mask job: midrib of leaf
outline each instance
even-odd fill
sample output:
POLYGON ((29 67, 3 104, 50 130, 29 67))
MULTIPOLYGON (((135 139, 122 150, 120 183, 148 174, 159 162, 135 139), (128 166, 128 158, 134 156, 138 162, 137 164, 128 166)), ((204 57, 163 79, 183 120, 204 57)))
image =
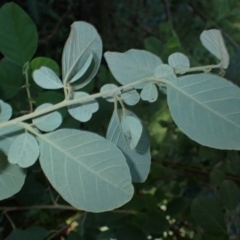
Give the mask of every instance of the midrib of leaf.
POLYGON ((225 230, 221 225, 212 215, 207 212, 209 211, 206 211, 204 207, 201 206, 201 204, 197 203, 196 205, 200 206, 199 207, 200 208, 201 208, 203 212, 217 224, 224 233, 225 233, 225 230))
MULTIPOLYGON (((41 138, 45 141, 51 146, 55 147, 57 149, 65 155, 69 157, 69 158, 73 160, 79 165, 80 165, 86 169, 90 172, 106 182, 107 183, 118 189, 119 189, 118 186, 115 185, 110 182, 107 181, 107 180, 97 173, 93 171, 88 167, 83 164, 84 163, 79 162, 69 154, 65 153, 67 152, 62 151, 62 149, 52 142, 47 139, 47 138, 40 134, 37 136, 41 138)), ((120 188, 121 191, 125 194, 126 194, 125 191, 124 191, 120 188)), ((52 162, 52 159, 51 160, 52 162)), ((66 160, 65 161, 66 163, 66 160)))
MULTIPOLYGON (((211 108, 210 108, 203 103, 194 98, 190 95, 185 92, 179 88, 178 88, 173 84, 169 81, 165 80, 163 80, 164 83, 171 86, 173 88, 179 92, 186 96, 194 102, 198 103, 200 105, 204 108, 208 110, 221 118, 234 125, 238 128, 240 129, 240 126, 235 123, 222 115, 221 115, 217 112, 215 111, 211 108)), ((211 80, 209 79, 208 79, 209 81, 211 80)), ((219 101, 219 100, 220 99, 216 100, 219 101)))
POLYGON ((70 69, 67 73, 65 79, 64 77, 64 82, 68 81, 67 80, 67 79, 72 71, 75 67, 77 63, 82 56, 83 54, 94 40, 97 35, 96 33, 92 39, 79 55, 80 56, 75 59, 77 59, 74 63, 70 69))

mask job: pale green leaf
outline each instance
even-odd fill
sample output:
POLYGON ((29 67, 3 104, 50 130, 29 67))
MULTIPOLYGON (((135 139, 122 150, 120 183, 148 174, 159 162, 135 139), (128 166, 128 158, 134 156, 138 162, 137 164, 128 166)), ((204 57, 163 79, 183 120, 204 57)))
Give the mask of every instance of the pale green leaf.
POLYGON ((17 136, 23 133, 24 130, 21 128, 15 125, 11 125, 13 126, 9 126, 1 128, 0 129, 0 151, 4 152, 7 156, 10 147, 14 141, 17 136))
POLYGON ((63 88, 63 85, 61 81, 58 77, 55 72, 54 72, 50 69, 46 67, 41 67, 41 68, 34 71, 33 74, 33 78, 36 84, 45 89, 58 89, 63 88))
POLYGON ((148 83, 144 86, 144 87, 141 92, 141 99, 145 101, 154 102, 157 100, 158 96, 158 92, 156 87, 154 83, 150 82, 148 83))
POLYGON ((125 115, 127 116, 123 116, 122 119, 121 123, 122 129, 127 138, 129 138, 130 136, 131 140, 130 146, 133 150, 137 146, 140 140, 142 134, 143 128, 141 123, 139 119, 132 115, 125 115))
MULTIPOLYGON (((134 150, 130 146, 131 142, 131 138, 126 136, 123 132, 121 125, 121 121, 123 113, 119 110, 118 112, 114 111, 110 122, 108 127, 107 134, 107 139, 116 144, 123 152, 126 158, 131 174, 133 182, 144 182, 149 174, 151 157, 150 154, 150 145, 148 133, 146 127, 143 126, 142 134, 138 144, 134 150)), ((136 117, 131 111, 127 111, 130 116, 132 115, 136 117)))
POLYGON ((201 41, 204 47, 216 57, 220 60, 221 60, 221 64, 224 69, 225 69, 228 67, 229 63, 229 55, 225 45, 224 40, 222 36, 221 31, 216 29, 212 29, 210 30, 206 30, 201 33, 200 38, 201 41))
POLYGON ((120 150, 113 144, 97 134, 73 129, 62 129, 54 132, 43 135, 39 137, 40 145, 40 162, 43 170, 49 180, 53 186, 65 200, 78 209, 94 212, 108 211, 121 206, 130 200, 133 194, 133 187, 131 183, 131 176, 124 156, 120 150))
POLYGON ((240 192, 239 188, 233 181, 229 180, 224 180, 220 186, 219 193, 220 199, 221 201, 228 209, 233 210, 238 204, 240 200, 240 192))
POLYGON ((6 103, 1 100, 0 101, 0 122, 4 122, 9 120, 11 118, 12 114, 12 109, 10 105, 6 103))
MULTIPOLYGON (((139 80, 143 80, 148 79, 154 77, 154 70, 158 65, 162 64, 162 60, 155 55, 143 50, 132 49, 124 53, 110 52, 106 52, 104 55, 110 70, 117 81, 123 85, 131 83, 139 80)), ((137 84, 139 85, 133 86, 136 88, 141 88, 146 84, 137 84)))
POLYGON ((114 91, 114 94, 107 96, 102 96, 109 102, 114 102, 114 100, 113 96, 115 95, 119 95, 121 94, 120 90, 118 90, 115 88, 117 88, 119 87, 114 84, 106 84, 102 86, 100 90, 100 93, 105 93, 103 92, 109 91, 111 90, 116 89, 116 91, 115 93, 114 91))
POLYGON ((13 142, 9 150, 8 157, 8 161, 12 164, 18 164, 20 167, 25 168, 30 166, 34 164, 38 158, 39 154, 39 146, 37 141, 35 137, 34 137, 30 134, 26 132, 17 137, 13 142))
POLYGON ((175 81, 177 78, 172 67, 166 64, 162 64, 158 66, 157 66, 154 71, 154 76, 159 79, 163 79, 168 80, 175 81))
MULTIPOLYGON (((99 106, 98 102, 94 99, 92 99, 92 100, 81 103, 76 103, 78 104, 71 105, 68 107, 68 111, 72 117, 79 121, 84 122, 86 122, 91 119, 93 113, 97 112, 99 108, 99 106)), ((82 98, 83 98, 90 95, 84 92, 74 92, 73 97, 73 99, 82 98)))
POLYGON ((202 73, 204 74, 194 74, 181 77, 177 80, 167 82, 167 99, 171 114, 176 124, 188 137, 205 146, 221 149, 231 149, 240 150, 240 92, 239 88, 229 81, 215 75, 202 73))
POLYGON ((194 200, 191 206, 191 212, 192 216, 197 224, 201 226, 205 231, 212 233, 223 233, 225 232, 225 228, 223 212, 221 207, 219 203, 215 200, 211 198, 207 197, 201 197, 194 199, 194 200))
MULTIPOLYGON (((168 64, 176 70, 186 69, 190 67, 190 63, 189 60, 184 54, 180 53, 176 52, 178 53, 175 53, 171 54, 168 58, 168 64)), ((181 72, 181 74, 185 73, 186 72, 181 72)))
POLYGON ((63 71, 62 69, 63 82, 71 81, 76 75, 85 65, 91 54, 93 55, 94 65, 91 73, 84 79, 82 81, 78 88, 83 87, 88 84, 91 80, 96 74, 99 68, 101 60, 102 54, 102 42, 100 37, 95 28, 91 25, 85 22, 79 22, 74 22, 71 26, 71 30, 70 35, 64 47, 62 59, 62 65, 63 71))
POLYGON ((90 66, 93 59, 93 55, 91 52, 90 54, 83 66, 79 71, 80 72, 77 72, 75 76, 72 78, 70 82, 72 83, 76 81, 81 78, 90 66))
POLYGON ((121 97, 125 103, 131 106, 135 105, 139 102, 140 98, 140 96, 138 92, 134 89, 127 89, 123 91, 122 92, 121 97))
MULTIPOLYGON (((62 116, 59 112, 55 111, 54 112, 48 113, 42 116, 35 118, 32 120, 34 125, 39 129, 46 132, 52 131, 56 129, 61 125, 62 121, 62 116)), ((40 110, 44 109, 53 105, 49 103, 45 103, 36 108, 35 111, 36 112, 40 110)))
POLYGON ((16 63, 22 66, 31 59, 35 52, 37 48, 38 38, 37 29, 34 23, 28 15, 16 4, 11 2, 12 3, 7 3, 2 6, 0 10, 0 50, 4 56, 16 63))
POLYGON ((0 200, 2 200, 10 197, 18 192, 22 188, 26 176, 26 172, 21 168, 16 165, 11 165, 7 160, 6 154, 5 156, 4 153, 0 152, 0 160, 1 158, 0 165, 0 200))

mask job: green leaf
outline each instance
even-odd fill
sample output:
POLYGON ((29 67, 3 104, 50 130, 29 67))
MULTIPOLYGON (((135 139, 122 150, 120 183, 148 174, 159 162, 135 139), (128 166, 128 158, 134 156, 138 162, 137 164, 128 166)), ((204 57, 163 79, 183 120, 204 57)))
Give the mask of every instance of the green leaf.
MULTIPOLYGON (((110 52, 106 52, 104 55, 107 62, 108 66, 116 80, 123 85, 131 83, 140 80, 148 79, 154 77, 154 69, 163 62, 156 56, 144 50, 138 50, 132 49, 124 53, 110 52)), ((146 84, 139 84, 134 88, 141 88, 146 84)))
MULTIPOLYGON (((119 149, 123 152, 126 158, 128 165, 130 169, 132 180, 134 182, 144 182, 149 174, 150 168, 150 162, 151 158, 150 153, 150 145, 148 133, 146 127, 143 126, 143 130, 138 145, 133 149, 130 147, 131 143, 131 138, 124 135, 121 125, 121 120, 123 113, 122 111, 117 111, 119 112, 114 111, 110 122, 108 127, 107 134, 106 138, 117 145, 119 149)), ((132 112, 128 111, 127 112, 128 115, 133 115, 136 117, 132 112)))
POLYGON ((26 172, 21 168, 16 165, 13 165, 8 162, 7 159, 6 155, 4 153, 0 152, 0 200, 2 200, 10 197, 18 192, 22 187, 24 183, 26 172))
POLYGON ((210 176, 210 181, 211 183, 217 185, 215 186, 220 186, 220 184, 224 181, 225 177, 225 173, 222 170, 218 169, 213 169, 215 170, 211 171, 210 176))
POLYGON ((6 103, 1 100, 0 101, 0 122, 4 122, 9 120, 11 118, 12 114, 12 109, 10 105, 6 103))
POLYGON ((218 202, 212 198, 206 197, 199 197, 193 200, 191 207, 191 212, 192 216, 197 224, 202 227, 205 231, 212 233, 224 233, 225 231, 224 217, 223 214, 222 209, 218 202))
MULTIPOLYGON (((98 102, 94 99, 90 100, 92 101, 87 101, 82 103, 71 105, 68 106, 68 111, 71 116, 77 120, 82 122, 86 122, 90 120, 92 116, 92 114, 98 110, 99 108, 98 102)), ((84 92, 74 92, 73 97, 73 99, 82 98, 83 98, 90 95, 84 92)))
POLYGON ((43 170, 49 180, 53 186, 65 200, 78 209, 94 212, 99 212, 111 210, 120 206, 129 201, 133 194, 133 187, 131 183, 131 176, 125 158, 122 153, 115 145, 103 138, 93 133, 71 129, 62 129, 51 133, 45 134, 39 137, 40 145, 40 162, 43 170))
POLYGON ((21 66, 22 66, 32 58, 37 48, 38 40, 38 36, 36 27, 34 23, 26 13, 18 6, 14 3, 6 3, 1 7, 0 12, 0 50, 3 54, 3 55, 21 66))
MULTIPOLYGON (((104 93, 104 92, 112 90, 116 88, 117 88, 119 87, 114 84, 106 84, 102 86, 100 90, 100 93, 104 93)), ((109 102, 114 102, 114 100, 113 96, 109 95, 110 96, 106 96, 102 97, 104 98, 109 102)), ((115 95, 119 95, 121 94, 120 90, 115 90, 117 91, 113 94, 115 95)))
POLYGON ((6 59, 7 58, 3 58, 0 62, 0 93, 1 99, 9 99, 16 95, 17 92, 22 88, 23 84, 24 76, 22 73, 22 68, 6 59))
POLYGON ((132 149, 136 148, 140 140, 142 134, 143 128, 141 123, 140 120, 133 115, 129 115, 127 114, 126 116, 122 116, 122 122, 121 120, 122 126, 121 124, 123 132, 126 137, 127 138, 131 138, 131 141, 130 146, 132 149))
MULTIPOLYGON (((61 125, 62 121, 62 116, 59 112, 55 111, 54 112, 48 113, 44 115, 33 119, 32 121, 35 126, 42 131, 48 132, 56 129, 61 125)), ((37 107, 34 112, 36 112, 44 109, 53 105, 49 103, 45 103, 37 107)))
POLYGON ((221 64, 224 69, 225 69, 228 67, 229 63, 229 55, 227 50, 220 30, 212 29, 211 30, 207 30, 203 31, 201 35, 200 34, 200 39, 204 47, 216 57, 220 60, 221 60, 221 64))
POLYGON ((154 102, 157 100, 158 96, 158 92, 156 87, 154 83, 150 82, 146 84, 143 88, 141 92, 141 99, 145 101, 154 102))
POLYGON ((28 228, 26 231, 30 233, 34 236, 34 240, 42 240, 46 238, 48 234, 49 233, 47 229, 44 228, 39 226, 35 226, 35 227, 28 228))
POLYGON ((160 79, 164 79, 166 80, 173 81, 177 80, 177 78, 174 72, 173 68, 166 64, 164 64, 157 66, 154 70, 154 76, 160 79))
POLYGON ((153 36, 149 36, 151 37, 147 37, 144 41, 144 45, 146 49, 147 50, 154 54, 159 55, 157 56, 161 56, 165 49, 164 50, 163 44, 159 39, 153 36))
POLYGON ((211 74, 206 74, 194 74, 181 77, 177 80, 167 82, 167 99, 171 114, 176 124, 188 137, 205 146, 221 149, 240 149, 240 124, 239 120, 240 114, 239 108, 240 100, 240 91, 238 87, 222 78, 211 74))
POLYGON ((224 180, 220 186, 219 193, 220 199, 223 204, 229 209, 232 210, 236 207, 240 200, 240 192, 239 188, 233 181, 229 180, 224 180))
POLYGON ((50 69, 58 76, 59 76, 60 72, 60 70, 58 64, 53 60, 49 58, 45 57, 36 57, 38 58, 34 58, 30 63, 30 65, 33 71, 38 69, 44 66, 50 69))
POLYGON ((63 85, 61 81, 55 73, 55 72, 50 69, 46 67, 41 67, 41 68, 34 71, 33 74, 33 78, 36 84, 45 89, 58 89, 63 88, 63 85))
POLYGON ((141 229, 134 226, 135 225, 128 224, 118 229, 116 236, 118 240, 146 240, 147 238, 145 234, 143 233, 141 229))
POLYGON ((121 95, 121 99, 123 99, 123 101, 127 104, 131 106, 135 105, 139 102, 140 98, 140 96, 138 92, 134 89, 127 89, 123 91, 121 95))
POLYGON ((34 240, 32 239, 37 240, 43 240, 44 238, 45 237, 40 238, 35 234, 37 233, 32 233, 28 231, 25 231, 18 229, 15 228, 8 236, 8 237, 4 239, 7 240, 34 240))
POLYGON ((30 166, 34 164, 38 158, 39 154, 39 146, 37 141, 35 137, 34 137, 30 134, 26 132, 24 133, 19 135, 13 142, 9 150, 8 157, 9 162, 12 164, 18 164, 20 167, 25 168, 30 166))
MULTIPOLYGON (((180 53, 174 53, 170 55, 168 59, 168 64, 176 70, 186 69, 190 67, 190 63, 189 60, 184 54, 180 53)), ((182 74, 185 72, 180 73, 182 74)))
POLYGON ((1 128, 0 129, 0 150, 7 155, 10 147, 14 141, 17 136, 22 133, 23 133, 23 129, 15 125, 10 126, 1 128))
POLYGON ((62 72, 63 80, 64 84, 69 81, 70 81, 80 72, 84 69, 91 54, 93 55, 94 65, 92 71, 87 78, 82 80, 82 83, 78 85, 77 89, 81 88, 88 84, 91 80, 96 74, 99 68, 101 60, 102 54, 102 43, 101 39, 96 30, 93 26, 85 22, 74 22, 71 26, 71 30, 70 35, 64 47, 62 59, 62 68, 63 68, 62 72))

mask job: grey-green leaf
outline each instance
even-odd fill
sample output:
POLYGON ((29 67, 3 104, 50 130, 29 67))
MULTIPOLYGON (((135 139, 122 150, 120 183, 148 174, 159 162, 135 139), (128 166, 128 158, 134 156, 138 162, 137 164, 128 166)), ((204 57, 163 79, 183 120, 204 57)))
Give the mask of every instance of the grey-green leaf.
POLYGON ((16 63, 22 66, 31 59, 37 49, 38 37, 36 26, 29 16, 17 5, 11 2, 12 3, 7 3, 2 6, 0 10, 0 50, 4 56, 16 63))
MULTIPOLYGON (((123 85, 131 83, 140 80, 148 79, 154 77, 154 70, 158 65, 162 64, 162 60, 155 55, 143 50, 132 49, 124 53, 110 52, 106 52, 104 55, 108 65, 113 75, 119 83, 123 85)), ((146 84, 139 84, 134 88, 141 88, 146 84)))
POLYGON ((134 116, 128 115, 127 116, 123 116, 122 119, 121 126, 124 133, 127 138, 130 137, 131 139, 130 147, 133 149, 137 146, 140 140, 142 134, 143 128, 141 123, 139 119, 134 116))
POLYGON ((173 81, 175 81, 177 78, 172 67, 166 64, 162 64, 158 66, 154 69, 154 76, 159 79, 163 79, 173 81))
POLYGON ((9 163, 5 154, 1 152, 0 153, 0 160, 1 158, 0 167, 0 200, 2 200, 10 197, 18 192, 22 188, 26 176, 26 172, 21 168, 16 165, 13 165, 9 163))
POLYGON ((4 122, 9 120, 11 118, 12 114, 12 109, 10 105, 6 103, 1 100, 0 101, 0 122, 4 122))
POLYGON ((9 150, 8 157, 8 161, 12 164, 18 164, 20 167, 25 168, 30 166, 34 164, 38 158, 39 154, 39 146, 37 141, 35 137, 34 137, 30 134, 26 132, 17 137, 13 142, 9 150))
POLYGON ((220 186, 219 193, 220 199, 223 204, 229 209, 232 210, 236 207, 240 200, 240 192, 239 188, 233 181, 229 180, 224 180, 220 186))
POLYGON ((58 77, 54 71, 47 67, 41 67, 41 68, 34 71, 33 74, 33 78, 36 84, 45 89, 58 89, 63 88, 63 85, 61 81, 58 77))
POLYGON ((229 63, 229 55, 226 47, 220 30, 214 29, 210 29, 212 30, 207 30, 203 31, 201 35, 200 34, 200 39, 204 47, 216 57, 220 60, 221 60, 221 64, 224 69, 225 69, 228 67, 229 63))
POLYGON ((156 87, 154 83, 152 82, 148 82, 143 88, 141 92, 141 99, 145 101, 154 102, 157 100, 158 96, 158 92, 156 87))
MULTIPOLYGON (((186 69, 190 67, 190 64, 189 60, 184 54, 180 53, 176 52, 178 53, 175 53, 171 54, 168 58, 168 64, 174 68, 176 70, 186 69)), ((181 72, 181 74, 185 73, 186 72, 181 72)))
POLYGON ((79 22, 74 22, 71 26, 71 30, 70 35, 64 47, 62 59, 62 65, 63 71, 62 69, 63 82, 65 83, 72 80, 77 75, 81 69, 83 69, 91 54, 93 55, 94 63, 94 67, 91 73, 87 78, 82 81, 81 88, 88 84, 91 80, 96 74, 99 68, 101 60, 102 54, 102 42, 100 37, 95 28, 91 25, 85 22, 79 22))
POLYGON ((13 126, 9 126, 1 128, 0 129, 0 151, 4 152, 7 156, 8 155, 9 149, 12 144, 17 136, 23 133, 23 129, 15 125, 11 125, 13 126))
MULTIPOLYGON (((99 108, 98 102, 94 99, 90 100, 92 101, 89 101, 77 104, 71 105, 68 107, 68 111, 72 117, 79 121, 84 122, 86 122, 91 119, 93 113, 97 111, 99 108)), ((84 92, 74 92, 73 97, 73 99, 82 98, 83 98, 90 95, 84 92)))
MULTIPOLYGON (((42 116, 35 118, 32 120, 34 125, 39 129, 46 132, 52 131, 56 129, 61 125, 62 121, 62 116, 59 112, 55 111, 54 112, 48 113, 42 116)), ((41 105, 35 109, 35 112, 46 108, 52 106, 52 104, 48 103, 46 103, 41 105)))
POLYGON ((125 103, 131 106, 135 105, 139 102, 140 98, 140 96, 138 92, 134 89, 127 89, 123 91, 121 95, 121 97, 125 103))
POLYGON ((49 180, 53 186, 61 195, 64 199, 78 209, 94 212, 108 211, 121 206, 130 200, 133 194, 133 187, 131 183, 131 178, 128 166, 124 156, 120 150, 112 143, 96 134, 74 129, 62 129, 54 132, 43 135, 39 138, 40 144, 40 162, 43 170, 49 180))
POLYGON ((115 94, 104 96, 102 97, 104 98, 109 102, 114 102, 114 100, 113 96, 115 95, 119 95, 121 94, 120 90, 117 90, 116 88, 118 88, 118 86, 114 84, 106 84, 102 86, 100 90, 101 93, 103 93, 107 91, 110 91, 114 89, 116 89, 116 90, 117 91, 113 93, 115 94))
POLYGON ((194 200, 191 206, 191 212, 192 216, 197 224, 201 226, 205 231, 212 233, 224 233, 225 231, 224 217, 223 214, 222 209, 220 205, 217 201, 212 198, 206 197, 199 197, 195 199, 194 200))
MULTIPOLYGON (((142 134, 138 144, 134 150, 130 146, 131 142, 131 138, 126 136, 123 132, 121 125, 121 120, 123 112, 119 110, 118 112, 114 111, 110 122, 108 127, 107 134, 107 139, 111 141, 116 144, 118 148, 122 150, 126 158, 131 174, 133 182, 144 182, 149 174, 151 157, 150 154, 150 143, 148 134, 147 130, 144 125, 143 128, 142 134)), ((136 117, 131 111, 127 111, 128 115, 132 115, 136 117)))
POLYGON ((188 137, 205 146, 221 149, 231 149, 240 150, 240 109, 240 89, 229 81, 215 75, 202 73, 204 74, 194 74, 181 77, 176 81, 171 81, 167 82, 167 99, 171 114, 176 124, 188 137))

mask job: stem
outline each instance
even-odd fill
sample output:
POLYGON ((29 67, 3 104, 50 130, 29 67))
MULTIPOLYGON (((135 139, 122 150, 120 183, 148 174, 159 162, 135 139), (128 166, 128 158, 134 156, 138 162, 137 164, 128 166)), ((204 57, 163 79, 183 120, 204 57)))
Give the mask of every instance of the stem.
POLYGON ((33 104, 31 99, 31 95, 29 87, 30 86, 29 83, 29 78, 28 74, 29 66, 29 62, 27 62, 24 67, 23 70, 24 76, 25 74, 26 84, 26 90, 28 98, 30 110, 30 112, 33 112, 33 104))
POLYGON ((219 68, 221 67, 221 63, 220 63, 216 65, 212 65, 202 66, 190 68, 177 70, 176 69, 175 74, 178 74, 197 71, 203 71, 210 70, 214 68, 219 68))

